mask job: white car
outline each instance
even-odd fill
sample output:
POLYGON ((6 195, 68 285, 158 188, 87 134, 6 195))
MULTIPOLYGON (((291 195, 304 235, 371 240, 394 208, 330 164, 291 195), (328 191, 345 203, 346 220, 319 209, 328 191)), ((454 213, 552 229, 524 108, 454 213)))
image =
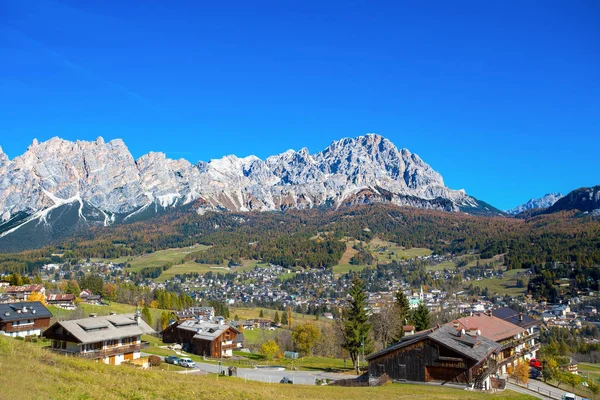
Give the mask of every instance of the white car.
POLYGON ((186 368, 196 368, 196 364, 195 363, 192 359, 187 357, 182 357, 184 358, 180 358, 178 362, 178 365, 186 368))

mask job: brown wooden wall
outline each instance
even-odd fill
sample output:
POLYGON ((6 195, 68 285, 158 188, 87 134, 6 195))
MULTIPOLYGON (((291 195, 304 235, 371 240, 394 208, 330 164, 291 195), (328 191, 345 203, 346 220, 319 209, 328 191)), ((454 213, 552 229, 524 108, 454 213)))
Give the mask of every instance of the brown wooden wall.
POLYGON ((369 375, 374 378, 386 373, 393 380, 403 380, 424 382, 429 381, 447 381, 464 382, 467 378, 469 369, 473 366, 473 362, 450 349, 426 338, 417 342, 396 350, 391 351, 369 361, 369 375), (455 357, 464 361, 439 361, 440 354, 446 357, 455 357))
POLYGON ((50 318, 49 317, 45 318, 41 318, 35 319, 33 325, 21 326, 12 327, 13 321, 7 322, 0 322, 0 330, 7 332, 18 332, 26 330, 39 329, 43 332, 45 328, 47 328, 50 324, 50 318))

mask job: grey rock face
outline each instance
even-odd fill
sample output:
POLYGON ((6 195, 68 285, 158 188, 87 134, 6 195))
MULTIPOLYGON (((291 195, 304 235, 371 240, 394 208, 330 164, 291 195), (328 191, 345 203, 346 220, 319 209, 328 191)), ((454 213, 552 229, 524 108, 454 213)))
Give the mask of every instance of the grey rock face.
POLYGON ((121 139, 105 143, 101 137, 93 142, 80 141, 72 142, 56 138, 40 143, 35 140, 23 155, 11 160, 0 150, 0 215, 4 222, 19 211, 36 212, 74 201, 85 202, 107 213, 133 213, 152 204, 168 207, 195 202, 198 212, 209 210, 260 211, 310 208, 320 206, 336 207, 367 202, 390 202, 395 204, 457 211, 459 206, 475 205, 476 201, 462 191, 452 190, 444 186, 442 177, 416 155, 405 149, 399 150, 388 140, 378 135, 369 134, 353 139, 346 138, 335 142, 321 152, 311 155, 307 149, 297 151, 290 150, 263 160, 253 156, 241 158, 232 155, 208 162, 199 162, 194 165, 185 160, 171 160, 162 153, 149 153, 135 161, 121 139))

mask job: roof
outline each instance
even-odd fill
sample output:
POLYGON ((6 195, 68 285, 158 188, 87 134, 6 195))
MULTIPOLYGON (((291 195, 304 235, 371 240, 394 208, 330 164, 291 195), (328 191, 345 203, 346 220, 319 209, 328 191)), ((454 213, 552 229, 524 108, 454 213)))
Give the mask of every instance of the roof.
POLYGON ((414 335, 404 337, 397 343, 387 348, 368 356, 366 360, 370 360, 399 349, 422 340, 428 339, 432 340, 461 354, 477 362, 481 361, 494 351, 501 347, 496 343, 482 336, 476 337, 472 337, 468 335, 460 335, 453 326, 445 325, 435 329, 431 329, 419 332, 414 335))
POLYGON ((32 285, 16 286, 11 286, 7 287, 6 292, 9 293, 30 292, 38 292, 43 290, 44 286, 40 284, 30 284, 32 285))
POLYGON ((535 325, 539 325, 539 321, 527 315, 514 310, 508 307, 504 307, 493 310, 492 312, 494 316, 501 319, 523 328, 528 328, 535 325))
POLYGON ((47 297, 48 302, 49 301, 74 301, 75 297, 73 294, 52 294, 47 297))
POLYGON ((152 334, 156 332, 145 322, 139 317, 139 325, 136 321, 134 314, 122 314, 118 315, 113 315, 94 317, 65 321, 58 321, 45 332, 50 335, 56 325, 60 325, 77 339, 81 343, 93 343, 101 341, 117 339, 145 334, 152 334))
POLYGON ((196 339, 212 341, 219 337, 223 333, 229 329, 231 329, 237 333, 240 333, 237 329, 231 326, 223 324, 216 324, 208 322, 203 321, 191 320, 186 320, 181 323, 174 328, 191 331, 197 332, 196 333, 193 338, 196 339))
POLYGON ((0 321, 4 322, 15 321, 25 319, 33 319, 48 318, 52 317, 52 313, 40 302, 22 302, 6 304, 0 304, 0 321))
POLYGON ((464 328, 465 330, 476 329, 480 331, 482 336, 493 341, 498 342, 515 336, 524 332, 524 329, 509 322, 503 320, 492 315, 484 314, 479 314, 467 317, 464 317, 447 324, 452 327, 453 323, 458 322, 460 328, 464 328))

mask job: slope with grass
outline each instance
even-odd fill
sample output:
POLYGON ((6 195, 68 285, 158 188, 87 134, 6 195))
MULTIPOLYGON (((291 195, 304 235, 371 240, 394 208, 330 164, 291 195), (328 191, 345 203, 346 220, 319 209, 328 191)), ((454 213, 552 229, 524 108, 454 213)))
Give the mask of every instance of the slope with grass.
POLYGON ((202 376, 182 374, 160 370, 145 371, 129 366, 112 366, 96 363, 92 361, 53 354, 35 345, 5 337, 0 337, 0 366, 3 372, 0 376, 0 386, 2 390, 2 398, 18 400, 25 399, 100 399, 104 400, 127 399, 143 400, 150 399, 262 399, 266 400, 275 399, 361 399, 368 398, 374 400, 427 398, 472 400, 521 399, 534 399, 509 391, 495 395, 482 394, 441 387, 392 384, 383 387, 363 388, 328 387, 269 384, 234 378, 219 377, 215 375, 202 376))

